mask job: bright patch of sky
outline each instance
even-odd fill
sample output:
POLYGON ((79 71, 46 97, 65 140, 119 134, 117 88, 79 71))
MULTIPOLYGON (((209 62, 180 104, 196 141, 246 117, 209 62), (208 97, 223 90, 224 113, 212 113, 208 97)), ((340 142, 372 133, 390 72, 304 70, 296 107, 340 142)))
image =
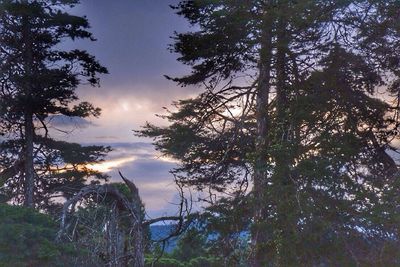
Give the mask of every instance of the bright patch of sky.
POLYGON ((137 184, 150 216, 176 212, 177 207, 170 203, 177 202, 177 193, 170 170, 176 166, 176 162, 168 158, 162 157, 154 150, 150 140, 134 136, 133 130, 137 130, 148 121, 158 125, 166 125, 166 122, 154 115, 165 112, 163 107, 168 107, 174 100, 183 99, 194 95, 199 88, 182 88, 165 79, 163 75, 178 76, 188 73, 189 69, 176 61, 177 55, 169 53, 168 48, 174 31, 183 32, 189 30, 187 23, 168 6, 178 1, 154 0, 120 0, 116 1, 102 0, 83 0, 81 4, 73 9, 74 13, 87 16, 91 26, 91 31, 97 40, 96 42, 80 41, 73 43, 64 43, 63 47, 68 49, 79 48, 87 50, 109 69, 110 74, 101 76, 101 88, 79 87, 78 94, 81 100, 88 101, 103 109, 100 118, 90 118, 86 121, 61 118, 53 118, 53 126, 57 128, 68 127, 68 133, 53 131, 53 135, 58 139, 85 144, 100 144, 112 146, 113 150, 104 162, 93 166, 95 169, 110 174, 112 181, 121 181, 118 175, 118 170, 137 184))

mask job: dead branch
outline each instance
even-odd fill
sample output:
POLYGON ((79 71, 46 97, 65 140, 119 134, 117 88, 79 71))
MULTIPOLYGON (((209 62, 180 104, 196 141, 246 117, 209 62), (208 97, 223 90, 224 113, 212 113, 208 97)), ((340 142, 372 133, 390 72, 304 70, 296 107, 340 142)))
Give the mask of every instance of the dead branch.
MULTIPOLYGON (((57 234, 57 240, 61 241, 70 226, 67 223, 68 217, 73 215, 79 202, 92 197, 112 198, 115 202, 113 210, 113 214, 116 216, 122 211, 128 212, 131 227, 128 235, 133 239, 133 253, 129 253, 129 257, 134 259, 134 266, 141 267, 144 265, 144 247, 143 243, 144 239, 143 235, 145 227, 158 222, 175 221, 175 229, 165 237, 154 242, 160 242, 164 245, 166 241, 175 236, 179 235, 184 231, 185 221, 188 220, 191 208, 187 199, 185 198, 182 186, 178 186, 180 198, 179 211, 176 216, 165 216, 157 218, 144 220, 142 213, 142 203, 138 189, 134 183, 126 178, 119 172, 122 179, 128 187, 130 191, 130 195, 128 198, 111 184, 95 185, 89 185, 84 187, 75 195, 64 203, 60 220, 60 228, 57 234)), ((118 240, 114 240, 112 234, 110 233, 109 241, 111 246, 110 251, 113 251, 113 265, 118 266, 120 260, 128 257, 124 248, 122 253, 116 253, 114 245, 118 244, 118 240)), ((110 229, 118 229, 116 218, 110 218, 110 229)), ((74 239, 75 231, 73 231, 72 241, 74 239)))

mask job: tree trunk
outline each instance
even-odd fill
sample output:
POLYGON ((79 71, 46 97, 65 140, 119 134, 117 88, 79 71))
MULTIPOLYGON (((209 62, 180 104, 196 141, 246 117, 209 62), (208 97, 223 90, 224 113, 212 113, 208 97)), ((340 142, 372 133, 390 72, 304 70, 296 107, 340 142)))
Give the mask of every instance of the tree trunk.
POLYGON ((291 88, 288 88, 287 61, 288 43, 287 28, 287 23, 284 17, 280 17, 277 26, 276 70, 277 76, 277 83, 276 87, 277 97, 277 113, 276 117, 277 125, 277 133, 275 138, 277 142, 277 151, 274 152, 275 166, 274 172, 272 180, 273 184, 273 194, 276 205, 276 212, 277 214, 274 241, 277 255, 276 260, 276 266, 296 266, 296 255, 295 251, 296 233, 296 211, 294 205, 294 197, 295 193, 294 182, 292 181, 290 168, 293 158, 292 143, 293 135, 293 131, 288 114, 291 94, 291 88))
POLYGON ((144 267, 144 247, 143 240, 144 242, 143 234, 143 230, 140 223, 139 222, 136 228, 136 236, 135 234, 136 239, 135 256, 135 260, 134 267, 144 267))
POLYGON ((115 266, 126 266, 128 261, 132 261, 133 267, 144 267, 144 233, 140 207, 141 207, 141 201, 136 186, 127 179, 123 178, 125 182, 131 190, 131 198, 129 200, 119 191, 112 185, 108 184, 98 185, 89 185, 82 188, 79 192, 64 203, 60 220, 60 229, 57 235, 56 239, 59 243, 63 241, 63 237, 69 227, 67 222, 68 220, 69 211, 74 211, 78 202, 83 199, 94 194, 101 195, 107 195, 115 199, 117 206, 129 213, 131 229, 128 234, 130 238, 129 242, 123 242, 123 240, 118 237, 122 233, 118 228, 118 221, 113 221, 118 215, 111 216, 109 229, 110 229, 106 252, 110 257, 112 267, 114 262, 115 266), (119 248, 115 250, 117 243, 119 248), (119 256, 113 258, 115 254, 119 256), (118 264, 115 263, 117 259, 118 259, 118 264), (129 245, 129 250, 126 249, 129 245), (120 248, 124 246, 126 248, 120 248))
MULTIPOLYGON (((24 156, 25 192, 24 205, 28 207, 34 207, 34 180, 35 175, 33 158, 34 152, 34 143, 33 145, 34 133, 33 115, 32 104, 32 86, 31 82, 33 62, 31 30, 29 23, 29 19, 26 14, 23 18, 23 24, 22 37, 24 45, 24 69, 25 77, 23 85, 25 94, 25 98, 24 127, 24 156)), ((28 5, 28 0, 24 0, 23 3, 28 5)))
POLYGON ((34 207, 34 197, 33 199, 34 193, 34 177, 33 151, 33 138, 34 134, 33 117, 32 112, 26 111, 24 116, 25 122, 25 127, 24 131, 25 137, 25 147, 24 145, 25 153, 24 161, 25 183, 25 194, 24 205, 28 207, 34 207))
POLYGON ((259 78, 257 90, 256 103, 257 136, 256 145, 256 155, 253 180, 253 192, 254 200, 253 221, 254 225, 252 231, 253 258, 252 263, 252 267, 260 267, 265 266, 268 237, 267 231, 265 228, 267 216, 266 190, 267 184, 267 175, 268 141, 269 121, 268 106, 269 102, 272 52, 272 23, 269 17, 270 13, 265 16, 261 45, 259 67, 259 78))

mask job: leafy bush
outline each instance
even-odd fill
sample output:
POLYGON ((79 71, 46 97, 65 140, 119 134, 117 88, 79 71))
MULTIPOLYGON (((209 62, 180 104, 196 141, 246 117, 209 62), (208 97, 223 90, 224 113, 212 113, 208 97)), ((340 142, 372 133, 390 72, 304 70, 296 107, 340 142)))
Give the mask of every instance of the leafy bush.
POLYGON ((32 266, 72 266, 73 259, 76 251, 71 244, 59 244, 55 242, 58 225, 54 222, 50 216, 43 214, 31 209, 17 206, 13 206, 5 204, 0 204, 0 265, 5 267, 32 266))
POLYGON ((176 259, 171 258, 167 257, 162 257, 155 262, 154 265, 152 264, 153 260, 153 258, 146 258, 145 261, 145 266, 164 267, 184 267, 188 266, 186 265, 182 262, 176 259))

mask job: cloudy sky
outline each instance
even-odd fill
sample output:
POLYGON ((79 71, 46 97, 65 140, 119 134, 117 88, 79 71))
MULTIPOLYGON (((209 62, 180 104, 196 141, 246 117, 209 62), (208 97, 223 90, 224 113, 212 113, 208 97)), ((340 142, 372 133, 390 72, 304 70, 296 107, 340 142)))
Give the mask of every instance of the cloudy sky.
POLYGON ((85 122, 79 121, 62 121, 61 124, 72 124, 78 126, 69 134, 58 134, 60 139, 87 144, 100 144, 109 145, 114 149, 103 164, 94 167, 111 175, 113 179, 118 180, 117 170, 120 170, 137 184, 146 206, 147 212, 152 216, 173 212, 176 207, 170 203, 176 199, 176 190, 169 170, 174 167, 175 163, 158 155, 151 144, 151 140, 135 137, 132 130, 138 129, 147 121, 161 125, 167 124, 154 115, 163 113, 163 107, 167 107, 175 100, 189 97, 195 94, 198 88, 180 88, 172 82, 166 80, 162 75, 178 76, 188 72, 188 68, 176 61, 177 55, 171 54, 167 49, 174 31, 182 32, 190 29, 187 23, 173 12, 169 5, 178 2, 173 0, 82 0, 82 4, 73 9, 74 13, 87 16, 91 26, 91 30, 98 42, 84 42, 66 45, 86 49, 97 57, 99 61, 109 69, 110 74, 101 76, 101 88, 80 87, 78 93, 80 98, 91 102, 102 109, 102 116, 97 119, 91 119, 85 122))

